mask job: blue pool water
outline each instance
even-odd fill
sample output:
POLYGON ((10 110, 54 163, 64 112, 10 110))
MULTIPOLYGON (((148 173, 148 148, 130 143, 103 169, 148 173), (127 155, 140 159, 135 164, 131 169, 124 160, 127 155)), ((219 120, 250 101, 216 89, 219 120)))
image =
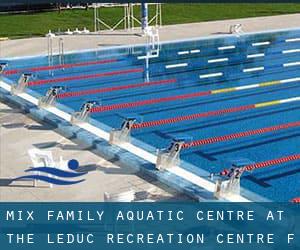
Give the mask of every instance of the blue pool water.
MULTIPOLYGON (((66 92, 83 91, 102 88, 129 86, 149 81, 174 80, 170 83, 110 90, 104 92, 58 99, 57 102, 66 106, 70 112, 78 111, 84 102, 96 99, 103 106, 148 100, 250 85, 281 80, 299 78, 298 80, 285 83, 207 95, 190 98, 178 98, 174 100, 110 110, 91 114, 92 118, 112 128, 119 128, 125 115, 135 113, 142 117, 144 122, 236 107, 291 98, 300 97, 300 29, 235 36, 223 36, 204 39, 166 43, 161 45, 159 57, 149 59, 149 64, 147 68, 145 60, 137 58, 146 54, 147 46, 124 47, 98 51, 78 52, 65 55, 65 65, 73 66, 51 70, 40 70, 40 67, 48 66, 48 57, 37 57, 8 59, 7 71, 19 69, 14 73, 4 76, 16 82, 22 72, 31 71, 35 74, 31 82, 45 81, 44 83, 30 86, 29 88, 42 96, 52 86, 66 86, 66 92), (113 60, 102 64, 88 64, 100 60, 113 60), (115 72, 99 78, 93 74, 115 72), (55 82, 46 82, 55 78, 55 82), (209 77, 208 74, 217 74, 209 77), (86 78, 81 76, 91 76, 86 78)), ((196 140, 300 121, 300 100, 287 103, 252 109, 245 111, 207 117, 134 130, 132 136, 158 149, 165 148, 170 144, 171 138, 179 134, 189 136, 196 140)), ((209 172, 217 172, 229 167, 231 161, 241 158, 245 158, 255 162, 260 162, 300 153, 300 127, 295 127, 278 131, 185 149, 181 153, 181 159, 209 172)), ((287 201, 300 195, 300 161, 294 161, 244 174, 242 181, 243 187, 265 198, 278 201, 287 201)), ((53 64, 58 66, 59 58, 55 55, 53 64)))

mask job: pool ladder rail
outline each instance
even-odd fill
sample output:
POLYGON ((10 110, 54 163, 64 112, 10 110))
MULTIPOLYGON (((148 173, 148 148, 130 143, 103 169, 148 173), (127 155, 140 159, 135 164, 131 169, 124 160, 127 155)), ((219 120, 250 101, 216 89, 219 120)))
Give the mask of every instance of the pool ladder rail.
MULTIPOLYGON (((48 34, 46 34, 47 40, 47 49, 48 65, 50 69, 54 64, 54 60, 53 45, 53 39, 56 37, 54 33, 53 32, 52 34, 50 29, 48 34)), ((65 55, 64 50, 64 42, 63 38, 59 38, 58 41, 58 55, 59 65, 63 65, 65 64, 65 60, 64 55, 65 55)), ((53 70, 49 69, 49 75, 53 75, 53 70)), ((63 68, 62 68, 63 70, 65 69, 63 68)))
MULTIPOLYGON (((64 57, 64 42, 63 38, 59 38, 59 44, 58 42, 59 52, 59 63, 60 65, 64 65, 65 64, 64 57)), ((65 69, 63 68, 62 68, 63 70, 65 69)))

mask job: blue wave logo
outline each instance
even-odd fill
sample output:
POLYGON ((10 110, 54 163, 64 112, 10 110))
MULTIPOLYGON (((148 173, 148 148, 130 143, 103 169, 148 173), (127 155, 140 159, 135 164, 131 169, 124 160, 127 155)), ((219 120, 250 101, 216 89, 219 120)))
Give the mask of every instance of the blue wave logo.
POLYGON ((75 180, 67 180, 74 178, 82 176, 88 173, 79 173, 74 171, 79 168, 79 164, 77 160, 73 159, 68 162, 68 168, 72 171, 67 171, 56 168, 50 167, 40 167, 32 168, 25 170, 26 173, 37 172, 50 175, 53 176, 61 178, 59 179, 53 177, 42 175, 32 174, 34 175, 26 175, 13 179, 13 181, 16 181, 24 179, 30 179, 43 181, 51 184, 60 185, 72 185, 80 183, 84 181, 85 181, 85 179, 75 180))

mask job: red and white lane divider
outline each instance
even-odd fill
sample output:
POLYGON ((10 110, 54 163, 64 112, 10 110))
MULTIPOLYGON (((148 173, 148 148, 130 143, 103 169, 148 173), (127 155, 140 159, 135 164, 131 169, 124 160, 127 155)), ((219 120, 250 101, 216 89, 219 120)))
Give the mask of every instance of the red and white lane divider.
POLYGON ((245 137, 251 136, 268 133, 274 132, 291 128, 298 127, 300 126, 300 121, 295 121, 297 122, 294 122, 267 127, 262 128, 258 129, 241 132, 220 136, 205 139, 197 140, 185 143, 182 146, 183 149, 186 148, 202 146, 203 145, 216 143, 226 141, 232 140, 245 137))
POLYGON ((290 103, 298 101, 300 101, 300 96, 296 97, 286 99, 278 100, 277 100, 266 102, 235 107, 226 109, 210 111, 202 113, 190 114, 191 115, 180 116, 169 118, 157 120, 148 121, 140 123, 137 123, 132 125, 132 129, 140 129, 150 127, 158 126, 175 123, 180 122, 197 119, 206 117, 217 116, 225 114, 233 113, 238 112, 260 108, 277 105, 286 103, 290 103))
POLYGON ((82 91, 67 92, 59 94, 58 94, 57 98, 65 98, 82 96, 87 95, 97 94, 101 93, 117 91, 122 90, 137 88, 152 86, 158 85, 162 85, 176 83, 176 79, 165 79, 167 80, 152 81, 126 85, 110 87, 93 89, 82 90, 82 91))
MULTIPOLYGON (((252 164, 241 167, 239 169, 240 172, 248 171, 252 171, 258 169, 269 167, 274 165, 278 165, 289 162, 294 161, 300 160, 300 154, 294 154, 296 155, 291 155, 280 158, 270 160, 262 162, 252 164)), ((220 174, 221 176, 225 176, 228 174, 229 170, 225 169, 220 174)))
POLYGON ((300 81, 300 77, 296 77, 298 78, 294 78, 272 81, 266 82, 248 85, 235 87, 225 88, 198 92, 186 94, 173 96, 150 99, 138 101, 133 102, 121 103, 109 105, 98 107, 92 108, 92 112, 96 113, 97 112, 102 112, 111 111, 117 109, 133 108, 136 107, 140 106, 151 105, 159 103, 174 101, 179 100, 183 100, 200 97, 212 95, 232 92, 258 88, 263 87, 271 86, 279 84, 283 84, 300 81))
POLYGON ((25 72, 37 72, 42 71, 53 70, 62 69, 79 67, 86 66, 96 65, 112 63, 119 61, 116 59, 107 59, 105 60, 89 61, 83 62, 66 64, 62 65, 47 66, 35 67, 29 68, 15 69, 7 70, 2 73, 5 75, 11 75, 20 73, 25 72))
POLYGON ((293 203, 299 203, 300 205, 300 197, 296 198, 295 198, 290 201, 293 203))
POLYGON ((81 75, 66 77, 57 78, 32 81, 28 83, 28 86, 33 86, 47 84, 53 83, 70 81, 77 80, 89 79, 96 78, 111 76, 120 75, 126 74, 143 72, 143 69, 141 68, 133 68, 135 69, 122 70, 107 72, 99 73, 95 74, 81 75))

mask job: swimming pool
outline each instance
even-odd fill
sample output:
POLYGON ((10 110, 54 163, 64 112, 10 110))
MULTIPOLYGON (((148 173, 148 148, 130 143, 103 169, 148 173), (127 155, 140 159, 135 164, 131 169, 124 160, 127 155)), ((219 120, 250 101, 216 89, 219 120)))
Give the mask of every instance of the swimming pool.
POLYGON ((260 33, 246 34, 239 36, 230 35, 190 40, 161 43, 158 54, 150 54, 148 46, 142 45, 69 53, 64 55, 62 65, 60 55, 55 55, 50 65, 47 56, 5 59, 8 64, 3 73, 3 80, 9 84, 16 83, 22 74, 26 72, 32 73, 27 89, 36 99, 44 96, 51 87, 63 87, 56 98, 56 108, 70 114, 79 111, 83 104, 89 101, 96 101, 91 110, 89 124, 102 131, 103 138, 109 141, 108 134, 112 129, 120 128, 125 118, 132 117, 137 118, 131 129, 131 144, 135 146, 131 151, 138 154, 137 150, 142 149, 142 154, 151 153, 144 158, 153 163, 152 156, 157 154, 157 150, 168 148, 173 139, 185 138, 180 153, 180 167, 167 170, 175 174, 184 175, 189 180, 189 173, 202 177, 200 181, 204 181, 203 186, 212 184, 209 173, 218 173, 235 162, 247 161, 249 165, 283 158, 292 159, 267 167, 244 173, 241 179, 241 184, 247 197, 254 201, 256 196, 266 200, 287 201, 300 196, 300 111, 300 29, 293 29, 260 33))

